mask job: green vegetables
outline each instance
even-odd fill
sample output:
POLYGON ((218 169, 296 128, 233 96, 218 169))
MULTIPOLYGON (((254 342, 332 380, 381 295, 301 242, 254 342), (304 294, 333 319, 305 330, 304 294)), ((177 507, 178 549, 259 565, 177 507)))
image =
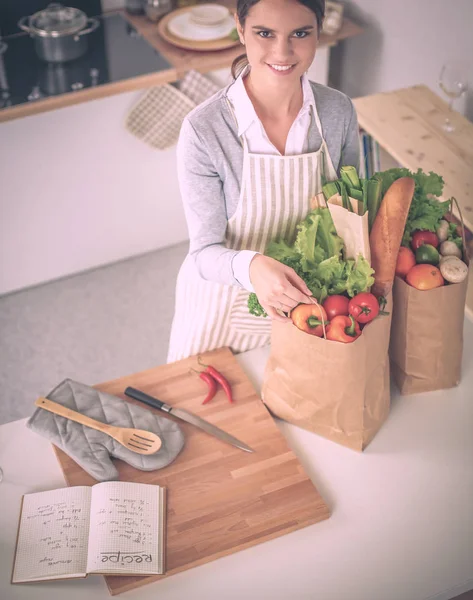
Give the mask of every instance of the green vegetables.
POLYGON ((409 212, 402 242, 403 245, 408 246, 414 231, 419 230, 435 232, 441 220, 449 210, 450 205, 450 201, 439 202, 438 198, 442 195, 444 183, 443 178, 433 172, 426 174, 420 168, 414 173, 405 168, 394 168, 383 172, 377 173, 373 176, 379 179, 382 183, 382 196, 394 181, 402 177, 411 177, 415 182, 415 188, 414 195, 409 212))
POLYGON ((451 222, 448 225, 448 231, 447 240, 450 241, 454 242, 461 251, 463 248, 463 241, 461 236, 459 235, 457 226, 455 223, 451 222))
POLYGON ((251 293, 248 299, 248 307, 250 314, 252 314, 259 317, 260 316, 267 317, 267 314, 259 302, 257 297, 255 293, 251 293))
MULTIPOLYGON (((442 195, 444 182, 442 177, 432 172, 426 174, 420 168, 414 173, 405 168, 395 168, 376 173, 369 179, 359 180, 355 167, 345 166, 340 169, 341 178, 336 181, 326 183, 323 187, 324 195, 327 201, 336 193, 342 195, 342 203, 345 208, 352 210, 351 204, 348 197, 357 200, 359 205, 358 214, 363 215, 368 210, 369 231, 371 229, 385 193, 394 181, 403 177, 409 177, 415 180, 415 190, 407 221, 402 244, 408 247, 413 232, 419 230, 435 232, 441 220, 449 209, 450 201, 441 202, 437 199, 442 195)), ((451 237, 455 235, 452 228, 450 233, 451 237)), ((458 244, 460 243, 456 237, 453 241, 458 244)))
MULTIPOLYGON (((346 293, 351 297, 366 290, 374 284, 373 270, 367 260, 361 254, 356 260, 352 259, 344 260, 343 255, 344 242, 337 234, 329 209, 325 208, 315 208, 297 227, 297 238, 292 246, 283 240, 270 242, 266 250, 266 255, 271 257, 294 269, 297 274, 303 279, 319 303, 323 302, 327 296, 346 293)), ((259 303, 255 293, 251 293, 248 302, 249 313, 258 316, 266 316, 265 312, 259 303)))
POLYGON ((327 201, 335 195, 340 194, 342 201, 342 206, 351 212, 355 212, 359 215, 363 215, 368 211, 369 230, 371 228, 380 205, 382 198, 382 183, 376 175, 369 180, 364 179, 360 180, 355 167, 351 166, 343 166, 340 170, 340 179, 325 184, 322 189, 324 196, 327 201), (350 198, 355 199, 355 211, 350 198))

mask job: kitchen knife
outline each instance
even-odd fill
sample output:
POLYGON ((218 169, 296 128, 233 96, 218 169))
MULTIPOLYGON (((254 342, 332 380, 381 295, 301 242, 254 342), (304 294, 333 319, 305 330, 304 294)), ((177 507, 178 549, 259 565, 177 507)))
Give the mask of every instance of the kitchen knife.
POLYGON ((132 387, 127 387, 124 392, 127 396, 144 403, 152 407, 172 415, 177 418, 193 425, 201 429, 207 433, 216 437, 219 439, 247 452, 254 452, 254 450, 233 436, 198 416, 183 409, 177 407, 173 407, 143 392, 132 387))

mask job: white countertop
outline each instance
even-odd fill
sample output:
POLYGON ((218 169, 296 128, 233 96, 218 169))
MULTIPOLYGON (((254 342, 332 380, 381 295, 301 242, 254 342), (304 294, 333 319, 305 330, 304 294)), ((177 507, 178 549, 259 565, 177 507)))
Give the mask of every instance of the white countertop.
MULTIPOLYGON (((289 444, 332 510, 332 516, 328 520, 124 594, 119 597, 143 600, 182 600, 190 597, 209 600, 266 600, 447 600, 473 588, 473 323, 465 321, 465 339, 463 381, 457 389, 401 398, 394 391, 390 417, 364 453, 358 453, 285 423, 278 423, 289 444)), ((9 584, 21 494, 30 492, 63 487, 65 483, 49 442, 25 428, 25 419, 0 426, 0 463, 5 475, 0 487, 0 599, 5 600, 29 599, 42 600, 92 600, 108 598, 105 581, 98 575, 85 580, 48 582, 13 586, 9 584)), ((246 353, 237 357, 258 390, 269 347, 246 353)))

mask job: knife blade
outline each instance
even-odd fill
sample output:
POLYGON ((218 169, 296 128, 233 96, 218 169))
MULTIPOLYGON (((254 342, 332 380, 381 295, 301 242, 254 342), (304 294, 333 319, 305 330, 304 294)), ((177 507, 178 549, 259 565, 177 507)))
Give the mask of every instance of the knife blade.
POLYGON ((207 433, 216 437, 221 440, 247 452, 254 452, 254 450, 247 445, 228 433, 198 416, 184 409, 173 407, 143 392, 132 387, 126 387, 124 394, 145 404, 169 414, 201 429, 207 433))

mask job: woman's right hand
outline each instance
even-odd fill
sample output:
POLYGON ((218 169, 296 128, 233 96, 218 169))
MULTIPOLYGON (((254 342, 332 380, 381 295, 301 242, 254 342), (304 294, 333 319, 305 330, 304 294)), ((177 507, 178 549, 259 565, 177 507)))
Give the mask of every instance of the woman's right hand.
POLYGON ((260 303, 268 315, 273 319, 285 322, 291 319, 278 313, 277 310, 289 313, 298 303, 311 303, 309 296, 313 296, 305 283, 293 269, 274 259, 261 254, 256 254, 250 264, 250 279, 260 303))

